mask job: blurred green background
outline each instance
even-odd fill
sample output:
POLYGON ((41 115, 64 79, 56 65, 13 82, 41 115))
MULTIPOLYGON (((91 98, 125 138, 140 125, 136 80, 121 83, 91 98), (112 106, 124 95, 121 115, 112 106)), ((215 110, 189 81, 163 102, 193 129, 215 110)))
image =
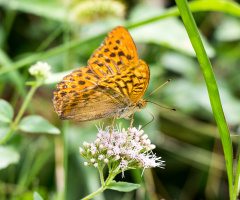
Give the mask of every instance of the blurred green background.
MULTIPOLYGON (((110 119, 106 119, 82 123, 60 120, 54 111, 52 99, 56 84, 66 75, 72 71, 86 65, 92 53, 101 43, 109 30, 119 25, 127 26, 131 24, 133 28, 128 29, 136 44, 139 56, 143 60, 149 65, 151 74, 149 86, 145 95, 146 96, 171 77, 172 81, 150 96, 148 100, 167 107, 176 108, 177 112, 170 111, 149 103, 146 108, 154 116, 154 120, 143 129, 149 136, 152 142, 158 147, 153 151, 165 161, 165 169, 146 169, 142 177, 141 170, 135 170, 127 171, 123 180, 120 174, 116 180, 139 183, 143 186, 134 192, 124 193, 108 190, 95 198, 108 200, 151 199, 176 199, 180 200, 203 199, 229 199, 226 171, 221 142, 211 108, 205 83, 194 52, 184 27, 180 18, 172 16, 134 27, 139 22, 158 16, 175 7, 175 2, 171 0, 124 0, 120 1, 40 0, 0 0, 0 90, 1 98, 9 102, 17 113, 29 89, 25 82, 34 80, 28 73, 29 66, 39 60, 48 62, 52 67, 52 74, 44 85, 36 91, 25 115, 36 114, 42 116, 62 131, 65 135, 65 143, 62 135, 34 134, 17 131, 5 145, 11 146, 17 159, 6 166, 0 165, 0 199, 33 199, 33 192, 37 191, 45 200, 63 199, 64 186, 66 185, 67 199, 72 200, 81 198, 100 187, 98 172, 94 167, 84 167, 84 160, 79 153, 79 147, 85 141, 90 142, 94 141, 97 131, 95 125, 101 124, 110 125, 110 119), (64 171, 63 164, 64 152, 68 165, 66 182, 63 175, 64 171), (67 47, 68 42, 72 43, 71 48, 67 47)), ((234 159, 238 152, 238 147, 240 128, 240 22, 239 17, 222 12, 212 11, 193 12, 193 14, 200 32, 217 81, 224 111, 234 145, 234 159)), ((135 114, 134 126, 145 125, 153 118, 144 110, 135 114)), ((128 127, 129 121, 121 118, 115 123, 122 123, 122 127, 128 127)), ((4 134, 4 129, 0 128, 0 134, 4 134)))

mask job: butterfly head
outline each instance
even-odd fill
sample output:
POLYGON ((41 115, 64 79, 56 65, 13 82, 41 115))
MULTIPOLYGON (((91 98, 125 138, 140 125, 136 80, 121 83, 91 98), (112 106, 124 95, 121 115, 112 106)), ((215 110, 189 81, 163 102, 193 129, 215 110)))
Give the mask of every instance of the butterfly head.
POLYGON ((142 99, 141 99, 136 103, 136 107, 140 110, 144 109, 147 103, 147 101, 142 99))

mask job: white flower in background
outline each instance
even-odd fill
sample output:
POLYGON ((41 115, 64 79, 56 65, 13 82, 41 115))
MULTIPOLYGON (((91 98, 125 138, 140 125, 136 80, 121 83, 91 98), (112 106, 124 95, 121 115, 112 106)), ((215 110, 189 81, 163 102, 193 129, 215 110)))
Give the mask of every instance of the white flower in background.
POLYGON ((51 67, 48 63, 39 61, 36 64, 32 65, 29 69, 29 73, 34 76, 39 77, 43 77, 45 79, 50 75, 50 71, 51 67))
POLYGON ((104 131, 102 127, 98 128, 97 139, 91 144, 84 142, 83 147, 85 148, 80 148, 80 154, 89 161, 87 166, 93 165, 102 169, 108 162, 108 166, 114 166, 111 170, 117 174, 121 172, 124 177, 124 171, 135 168, 149 168, 158 167, 162 168, 164 165, 164 161, 161 160, 161 157, 157 157, 152 151, 155 147, 148 138, 148 137, 141 128, 141 125, 138 129, 134 127, 129 129, 127 131, 119 126, 117 130, 113 130, 112 134, 110 134, 110 127, 106 127, 104 131))

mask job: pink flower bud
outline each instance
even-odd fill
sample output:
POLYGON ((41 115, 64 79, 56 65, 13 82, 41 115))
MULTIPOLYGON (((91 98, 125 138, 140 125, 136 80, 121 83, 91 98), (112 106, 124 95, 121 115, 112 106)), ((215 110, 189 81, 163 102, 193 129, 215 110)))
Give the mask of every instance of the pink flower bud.
POLYGON ((108 150, 107 153, 107 157, 110 157, 113 153, 113 151, 112 150, 108 150))
POLYGON ((83 145, 85 148, 89 148, 90 146, 90 144, 84 141, 83 144, 83 145))
POLYGON ((104 150, 104 146, 101 144, 100 143, 99 148, 100 151, 104 150))
POLYGON ((98 158, 98 160, 101 160, 105 157, 103 155, 99 155, 98 158))
POLYGON ((141 140, 146 140, 148 137, 147 133, 146 135, 145 133, 141 138, 141 140))
POLYGON ((120 159, 120 157, 121 156, 117 155, 115 156, 114 156, 113 160, 116 161, 120 159))
POLYGON ((79 146, 79 151, 82 156, 85 156, 86 154, 84 150, 80 147, 79 146))

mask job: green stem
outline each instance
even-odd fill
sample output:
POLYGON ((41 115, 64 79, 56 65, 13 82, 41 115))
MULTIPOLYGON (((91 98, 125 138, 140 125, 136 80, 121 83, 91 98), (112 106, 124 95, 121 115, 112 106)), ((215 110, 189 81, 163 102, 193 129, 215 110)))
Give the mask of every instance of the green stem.
POLYGON ((104 185, 104 183, 103 170, 104 166, 100 168, 99 169, 98 167, 100 176, 101 184, 104 185))
POLYGON ((107 189, 107 187, 119 172, 119 168, 121 167, 119 167, 115 170, 116 172, 114 173, 110 172, 108 177, 105 182, 104 182, 102 170, 103 170, 103 166, 102 168, 97 168, 99 169, 100 177, 102 185, 98 190, 90 194, 82 199, 83 200, 87 200, 98 194, 102 192, 106 189, 107 189))
POLYGON ((96 191, 83 198, 82 200, 86 200, 90 199, 94 196, 104 191, 106 188, 104 188, 103 186, 101 187, 96 191))
POLYGON ((68 139, 67 134, 69 127, 69 121, 65 121, 63 124, 63 132, 62 130, 63 135, 62 140, 63 138, 63 152, 64 150, 63 154, 64 158, 63 160, 64 176, 64 189, 63 198, 66 199, 67 199, 68 183, 68 139))
POLYGON ((28 94, 27 95, 26 100, 25 98, 24 102, 21 107, 19 111, 17 116, 14 121, 14 126, 16 127, 24 113, 33 95, 38 87, 37 85, 33 85, 30 90, 28 94))
POLYGON ((0 145, 6 142, 16 129, 20 120, 22 117, 32 97, 38 87, 38 84, 34 85, 33 85, 30 90, 25 99, 24 102, 21 107, 13 123, 12 124, 11 128, 4 138, 0 141, 0 145))
POLYGON ((208 91, 210 101, 212 109, 219 131, 223 147, 226 164, 228 177, 229 189, 230 199, 232 200, 233 190, 233 175, 232 146, 229 132, 224 115, 218 90, 217 84, 214 76, 211 64, 208 58, 201 39, 200 35, 193 17, 186 0, 175 0, 179 10, 187 32, 191 42, 194 49, 202 71, 208 91))
POLYGON ((105 182, 104 187, 106 188, 111 182, 119 172, 118 173, 114 173, 109 175, 109 176, 105 182))

